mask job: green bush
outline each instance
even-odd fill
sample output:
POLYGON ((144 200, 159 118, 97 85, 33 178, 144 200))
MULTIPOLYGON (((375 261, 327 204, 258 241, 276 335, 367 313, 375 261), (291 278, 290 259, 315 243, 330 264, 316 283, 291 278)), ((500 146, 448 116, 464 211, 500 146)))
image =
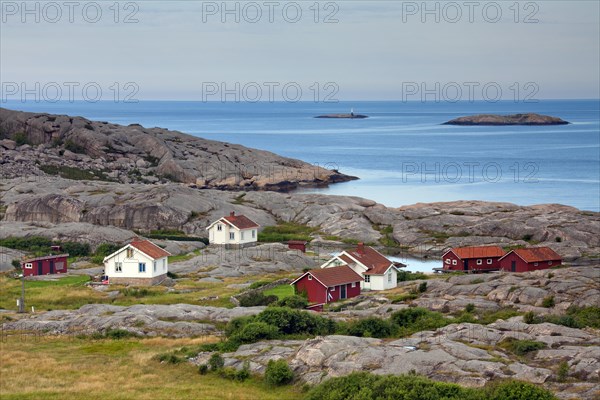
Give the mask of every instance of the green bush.
POLYGON ((260 281, 256 281, 252 283, 249 287, 249 289, 256 289, 260 287, 264 286, 270 283, 271 283, 271 281, 261 280, 260 281))
POLYGON ((506 382, 493 383, 487 388, 486 392, 487 399, 492 400, 556 400, 556 397, 550 392, 542 388, 536 386, 532 384, 518 381, 504 381, 506 382))
POLYGON ((106 338, 113 339, 121 339, 133 337, 138 337, 138 335, 132 332, 122 329, 111 329, 106 331, 104 335, 106 338))
POLYGON ((568 362, 564 361, 559 364, 559 366, 557 372, 557 381, 561 382, 565 382, 567 379, 569 374, 569 370, 570 368, 568 362))
POLYGON ((254 343, 263 340, 269 340, 277 338, 279 335, 279 331, 276 326, 271 325, 264 322, 250 322, 242 327, 239 331, 235 332, 230 338, 231 341, 243 344, 248 343, 254 343))
POLYGON ((293 379, 293 371, 289 367, 286 361, 282 359, 276 361, 270 360, 267 365, 265 372, 265 379, 268 384, 274 386, 279 386, 290 383, 293 379))
POLYGON ((305 309, 308 305, 308 301, 305 296, 298 295, 294 295, 281 299, 275 304, 280 307, 286 307, 296 309, 305 309))
POLYGON ((538 322, 536 314, 532 311, 528 311, 530 312, 526 312, 523 317, 524 322, 528 324, 533 324, 538 322))
POLYGON ((224 366, 224 361, 222 357, 219 353, 215 353, 213 354, 212 354, 208 362, 208 365, 211 371, 217 371, 221 370, 224 366))
POLYGON ((385 338, 391 336, 394 330, 393 325, 387 320, 372 317, 370 318, 362 319, 349 324, 346 331, 347 334, 352 336, 365 337, 385 338))
POLYGON ((208 371, 208 365, 206 364, 202 364, 198 366, 198 371, 200 375, 205 375, 208 371))
POLYGON ((427 282, 421 282, 419 285, 418 289, 419 293, 423 293, 426 292, 427 288, 427 282))
POLYGON ((259 292, 260 293, 250 293, 243 295, 238 298, 241 307, 246 307, 261 306, 265 306, 269 305, 278 301, 278 297, 274 295, 265 296, 264 294, 259 292))
POLYGON ((83 257, 90 255, 90 245, 86 243, 70 242, 63 242, 61 245, 64 252, 69 254, 72 257, 82 256, 83 257))
POLYGON ((548 296, 544 298, 542 302, 542 307, 549 308, 551 308, 555 306, 555 301, 554 296, 548 296))
POLYGON ((475 310, 475 305, 472 303, 468 303, 465 307, 465 312, 470 313, 474 312, 475 310))
POLYGON ((281 333, 288 335, 325 335, 333 333, 336 327, 335 322, 321 316, 304 311, 291 309, 283 307, 270 307, 256 316, 257 320, 277 327, 281 333))
POLYGON ((100 256, 103 258, 113 253, 121 248, 121 246, 116 244, 108 243, 101 243, 96 249, 94 253, 95 256, 100 256))
POLYGON ((397 272, 397 282, 411 281, 416 280, 424 280, 428 278, 426 274, 420 273, 415 273, 408 271, 407 271, 402 270, 397 272))
POLYGON ((531 352, 539 350, 545 348, 546 346, 544 343, 530 340, 518 340, 511 338, 509 338, 500 343, 499 342, 500 347, 505 348, 517 355, 523 356, 531 352))
POLYGON ((27 136, 24 132, 17 132, 13 137, 13 139, 16 143, 17 146, 20 146, 26 144, 30 144, 30 143, 27 136))
POLYGON ((86 148, 82 146, 77 144, 70 139, 67 139, 64 144, 64 148, 74 153, 85 154, 86 154, 86 148))

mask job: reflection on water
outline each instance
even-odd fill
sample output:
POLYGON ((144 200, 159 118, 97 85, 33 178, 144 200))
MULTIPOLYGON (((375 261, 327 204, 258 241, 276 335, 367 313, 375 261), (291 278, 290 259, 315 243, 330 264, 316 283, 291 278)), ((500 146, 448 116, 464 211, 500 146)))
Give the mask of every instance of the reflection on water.
POLYGON ((412 272, 433 273, 433 268, 440 268, 442 265, 442 261, 438 259, 422 259, 406 257, 397 257, 387 256, 391 261, 400 262, 407 265, 403 270, 412 272))

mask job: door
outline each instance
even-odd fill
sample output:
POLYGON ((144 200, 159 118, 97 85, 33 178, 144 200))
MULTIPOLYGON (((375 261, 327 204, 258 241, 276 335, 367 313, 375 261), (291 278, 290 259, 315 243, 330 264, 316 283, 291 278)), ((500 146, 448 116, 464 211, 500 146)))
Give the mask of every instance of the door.
POLYGON ((347 285, 342 285, 340 288, 340 299, 346 299, 347 295, 346 291, 347 289, 347 285))
POLYGON ((516 272, 516 261, 512 261, 511 264, 511 272, 516 272))
POLYGON ((43 275, 43 263, 42 261, 38 261, 38 271, 37 275, 43 275))
POLYGON ((469 269, 468 265, 469 261, 470 260, 465 260, 464 263, 464 271, 468 271, 469 269))
POLYGON ((54 266, 54 260, 50 260, 49 264, 50 268, 50 272, 48 273, 53 274, 55 273, 54 268, 55 264, 54 266))

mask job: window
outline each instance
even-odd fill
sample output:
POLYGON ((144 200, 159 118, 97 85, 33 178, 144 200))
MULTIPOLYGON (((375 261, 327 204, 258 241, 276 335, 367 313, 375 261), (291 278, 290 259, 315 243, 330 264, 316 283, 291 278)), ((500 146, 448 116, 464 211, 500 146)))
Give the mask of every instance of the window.
POLYGON ((234 240, 235 238, 235 234, 234 232, 230 232, 230 240, 234 240))
POLYGON ((478 259, 476 263, 478 265, 482 265, 482 260, 480 259, 478 259))
POLYGON ((370 275, 365 275, 364 278, 364 282, 366 283, 370 283, 370 275))
POLYGON ((115 262, 115 272, 118 273, 122 272, 122 262, 115 262))
POLYGON ((452 265, 457 265, 457 260, 452 260, 452 265))
POLYGON ((256 236, 256 230, 252 230, 252 238, 255 238, 256 236))
POLYGON ((165 270, 166 270, 166 259, 163 259, 162 262, 162 269, 165 270))
POLYGON ((335 286, 331 288, 331 292, 334 292, 335 290, 335 286))
POLYGON ((222 231, 222 225, 221 224, 217 224, 217 231, 222 231))
POLYGON ((351 287, 354 288, 356 287, 356 282, 352 282, 351 287))
POLYGON ((127 251, 127 258, 132 258, 133 256, 133 254, 134 252, 132 248, 128 248, 127 251))
POLYGON ((244 234, 243 230, 240 234, 240 239, 243 240, 244 240, 244 234))
POLYGON ((146 271, 146 263, 141 263, 143 262, 139 263, 139 273, 145 273, 146 271))
POLYGON ((153 272, 156 272, 157 268, 157 262, 155 261, 153 261, 153 272))
POLYGON ((312 280, 313 279, 312 275, 308 275, 308 280, 312 280))
POLYGON ((64 269, 64 262, 56 262, 55 266, 56 270, 60 270, 64 269))
POLYGON ((447 264, 451 264, 451 260, 450 259, 446 259, 445 262, 447 264))
POLYGON ((26 269, 32 269, 32 263, 26 263, 25 266, 26 269))
POLYGON ((534 266, 538 266, 538 265, 537 261, 535 264, 534 262, 534 266))
POLYGON ((392 273, 390 273, 392 272, 388 273, 388 282, 392 282, 392 273))
POLYGON ((552 265, 552 261, 548 261, 548 265, 552 265))
POLYGON ((487 264, 490 265, 492 264, 493 260, 491 259, 487 259, 487 264))

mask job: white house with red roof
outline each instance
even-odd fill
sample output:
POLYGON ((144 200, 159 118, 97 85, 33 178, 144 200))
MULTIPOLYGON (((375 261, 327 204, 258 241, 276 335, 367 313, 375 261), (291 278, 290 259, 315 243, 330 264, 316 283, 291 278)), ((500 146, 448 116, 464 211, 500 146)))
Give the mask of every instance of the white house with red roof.
POLYGON ((369 290, 385 290, 397 287, 397 278, 398 266, 376 250, 369 246, 365 246, 363 243, 359 243, 356 249, 343 251, 320 266, 323 268, 331 268, 346 265, 358 274, 364 279, 361 283, 361 288, 369 290))
POLYGON ((209 225, 206 229, 209 234, 209 243, 233 248, 246 247, 256 245, 257 241, 259 225, 250 219, 243 215, 237 215, 232 211, 229 216, 223 217, 209 225))
POLYGON ((166 278, 168 270, 168 258, 171 254, 155 244, 147 240, 135 239, 133 241, 115 252, 104 258, 104 273, 108 278, 110 284, 122 284, 146 286, 158 284, 166 278))

